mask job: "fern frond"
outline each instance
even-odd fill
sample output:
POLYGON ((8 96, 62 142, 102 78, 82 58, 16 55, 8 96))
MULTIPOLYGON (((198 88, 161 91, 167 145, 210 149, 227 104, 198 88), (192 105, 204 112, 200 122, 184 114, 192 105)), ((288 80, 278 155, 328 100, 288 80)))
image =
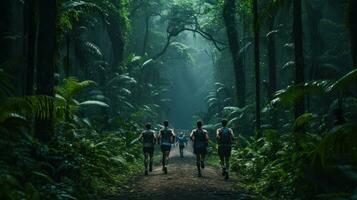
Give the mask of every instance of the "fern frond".
POLYGON ((7 74, 1 70, 0 71, 0 98, 3 97, 4 97, 8 96, 12 94, 12 91, 14 91, 14 87, 11 85, 10 81, 11 77, 7 74))
POLYGON ((62 85, 55 87, 55 91, 67 100, 69 100, 71 99, 77 94, 83 90, 91 86, 96 85, 96 84, 94 81, 88 80, 80 82, 79 80, 74 77, 70 77, 65 79, 62 85))

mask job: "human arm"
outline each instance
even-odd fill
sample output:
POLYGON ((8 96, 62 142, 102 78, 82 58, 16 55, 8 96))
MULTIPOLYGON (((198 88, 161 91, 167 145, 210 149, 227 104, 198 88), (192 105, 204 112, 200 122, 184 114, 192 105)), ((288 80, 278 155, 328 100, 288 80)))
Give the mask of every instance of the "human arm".
POLYGON ((208 131, 206 130, 204 131, 205 135, 205 138, 208 142, 209 138, 208 131))
POLYGON ((157 143, 160 144, 161 136, 161 130, 159 130, 159 131, 156 138, 157 143))
POLYGON ((231 136, 231 140, 234 141, 235 138, 234 133, 232 129, 230 129, 231 136))
POLYGON ((171 140, 173 144, 175 142, 176 138, 176 134, 175 134, 173 129, 171 129, 172 136, 172 140, 171 140))
POLYGON ((194 130, 192 130, 190 134, 190 140, 193 141, 194 139, 194 130))
POLYGON ((216 140, 219 141, 220 139, 220 129, 217 129, 216 132, 216 140))

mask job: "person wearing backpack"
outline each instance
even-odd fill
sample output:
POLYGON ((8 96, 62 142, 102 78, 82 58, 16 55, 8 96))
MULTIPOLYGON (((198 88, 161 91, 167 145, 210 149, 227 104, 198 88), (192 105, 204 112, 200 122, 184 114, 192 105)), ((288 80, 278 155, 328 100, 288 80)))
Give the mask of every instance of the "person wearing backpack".
POLYGON ((193 130, 192 131, 190 135, 191 140, 193 141, 193 145, 194 153, 196 156, 196 163, 198 171, 198 176, 200 177, 202 176, 201 172, 201 168, 204 169, 204 165, 205 155, 207 154, 207 150, 208 142, 209 138, 207 130, 203 129, 202 127, 202 123, 203 122, 199 121, 197 123, 197 128, 193 130))
POLYGON ((188 143, 186 135, 184 133, 180 133, 180 134, 177 139, 177 144, 179 144, 180 157, 183 158, 183 150, 187 144, 188 143))
POLYGON ((153 159, 154 147, 156 139, 155 131, 151 130, 151 124, 149 124, 149 123, 145 125, 146 129, 141 134, 139 138, 142 140, 143 146, 144 159, 145 171, 145 175, 148 175, 148 167, 150 172, 152 172, 153 168, 153 159))
POLYGON ((227 125, 227 120, 223 119, 221 123, 222 123, 222 127, 216 130, 216 137, 218 144, 218 154, 220 158, 220 162, 222 169, 222 175, 225 176, 225 180, 229 178, 229 159, 231 155, 232 143, 234 139, 234 134, 232 129, 226 127, 227 125))
POLYGON ((173 129, 168 128, 169 124, 169 122, 168 121, 164 121, 164 128, 162 128, 159 132, 159 137, 158 135, 159 142, 161 146, 162 156, 162 169, 166 175, 167 173, 167 169, 168 159, 170 154, 171 146, 174 143, 175 139, 175 134, 173 130, 173 129))

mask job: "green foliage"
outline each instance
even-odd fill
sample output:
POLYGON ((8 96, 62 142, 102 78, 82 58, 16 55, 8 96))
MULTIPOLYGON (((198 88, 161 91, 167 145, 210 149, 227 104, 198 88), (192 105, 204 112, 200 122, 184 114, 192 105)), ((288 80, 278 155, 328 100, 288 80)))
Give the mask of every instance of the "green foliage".
POLYGON ((138 157, 141 153, 139 145, 129 145, 130 141, 137 136, 136 132, 138 125, 134 122, 128 122, 124 125, 117 122, 120 127, 115 131, 99 132, 92 124, 91 120, 80 117, 77 108, 92 106, 109 107, 105 102, 94 100, 86 100, 80 103, 76 100, 84 89, 88 91, 88 87, 95 85, 94 81, 79 81, 75 78, 71 77, 64 80, 62 85, 56 87, 57 94, 55 98, 43 96, 13 97, 4 97, 4 103, 0 105, 0 173, 0 199, 12 199, 16 200, 25 199, 56 199, 60 200, 69 199, 97 199, 101 196, 116 192, 127 178, 138 169, 138 157), (32 135, 32 120, 40 118, 48 119, 52 116, 56 119, 55 132, 50 143, 46 144, 41 143, 32 135), (68 115, 68 121, 64 121, 64 116, 59 114, 61 112, 68 115), (56 115, 51 115, 52 111, 56 115))
POLYGON ((315 81, 303 84, 304 85, 296 85, 290 86, 286 89, 277 91, 274 95, 273 101, 269 102, 273 105, 280 104, 286 106, 292 106, 297 100, 301 99, 310 94, 329 95, 335 93, 341 92, 347 89, 351 84, 357 80, 357 70, 354 69, 336 81, 335 82, 327 81, 315 81))

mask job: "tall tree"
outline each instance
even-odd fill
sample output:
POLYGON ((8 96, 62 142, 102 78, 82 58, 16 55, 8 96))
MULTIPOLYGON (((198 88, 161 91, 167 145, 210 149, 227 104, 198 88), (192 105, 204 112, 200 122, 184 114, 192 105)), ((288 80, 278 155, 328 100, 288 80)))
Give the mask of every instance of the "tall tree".
POLYGON ((31 95, 34 93, 33 89, 34 83, 35 61, 35 55, 36 33, 37 25, 35 17, 36 15, 36 9, 37 9, 35 0, 25 0, 24 3, 24 49, 24 55, 26 62, 25 61, 26 69, 26 80, 24 90, 24 94, 27 95, 31 95))
POLYGON ((120 63, 123 61, 124 57, 124 48, 125 44, 124 37, 124 32, 123 28, 121 24, 122 20, 117 12, 115 12, 110 15, 108 19, 109 23, 108 32, 111 42, 113 57, 112 70, 115 71, 113 72, 118 71, 120 63))
POLYGON ((349 23, 350 31, 351 43, 351 47, 353 63, 354 67, 357 67, 357 21, 356 23, 357 15, 357 1, 355 0, 349 0, 349 23))
MULTIPOLYGON (((272 13, 268 23, 269 32, 267 36, 268 43, 267 44, 268 64, 268 77, 269 75, 268 89, 267 93, 270 100, 273 98, 273 95, 277 89, 276 60, 276 53, 275 34, 276 34, 275 27, 275 20, 277 12, 277 11, 273 10, 272 13)), ((271 123, 274 128, 278 127, 277 126, 277 119, 276 112, 273 110, 271 114, 272 119, 271 117, 272 122, 271 123)))
POLYGON ((254 54, 255 72, 255 76, 256 98, 256 130, 259 137, 260 131, 261 122, 260 105, 260 36, 260 26, 258 23, 258 4, 257 0, 253 0, 253 22, 254 42, 254 54))
POLYGON ((241 56, 239 55, 240 47, 238 36, 238 31, 236 27, 236 4, 235 0, 226 0, 224 1, 223 10, 223 18, 226 29, 227 36, 229 44, 230 51, 232 56, 234 68, 235 81, 236 89, 237 100, 237 104, 240 108, 245 106, 245 76, 243 68, 243 62, 241 56))
POLYGON ((268 62, 268 66, 269 72, 268 70, 269 77, 268 96, 268 98, 272 98, 274 93, 277 89, 276 70, 276 53, 275 34, 275 23, 276 13, 273 13, 271 17, 269 19, 269 32, 267 36, 268 42, 267 46, 268 62))
MULTIPOLYGON (((318 58, 322 55, 323 51, 322 50, 324 46, 324 41, 322 37, 319 29, 319 25, 322 18, 323 17, 322 12, 322 7, 323 5, 318 6, 314 5, 314 2, 310 1, 305 3, 308 19, 309 17, 309 22, 310 48, 310 65, 308 71, 308 75, 307 79, 310 80, 314 80, 314 78, 318 78, 320 77, 316 77, 317 71, 319 68, 320 63, 318 58)), ((306 109, 306 110, 310 112, 311 96, 307 94, 306 100, 307 98, 306 109)))
MULTIPOLYGON (((303 40, 302 19, 302 0, 294 0, 293 3, 293 34, 295 50, 295 84, 298 85, 300 84, 304 84, 305 79, 304 74, 304 68, 303 47, 303 40)), ((295 103, 294 108, 294 112, 295 118, 297 118, 304 113, 305 107, 304 103, 304 99, 300 99, 295 103)))
POLYGON ((11 32, 11 9, 12 5, 10 0, 5 0, 1 2, 0 11, 0 60, 0 67, 8 60, 10 56, 11 42, 10 37, 8 37, 11 32))
MULTIPOLYGON (((38 7, 39 25, 38 29, 37 52, 37 93, 39 95, 54 96, 54 80, 55 62, 55 58, 57 46, 56 28, 57 16, 57 0, 38 0, 38 7)), ((50 100, 45 102, 47 108, 48 116, 44 119, 37 119, 36 124, 35 132, 37 137, 42 141, 48 141, 51 137, 53 129, 53 104, 50 100)))

